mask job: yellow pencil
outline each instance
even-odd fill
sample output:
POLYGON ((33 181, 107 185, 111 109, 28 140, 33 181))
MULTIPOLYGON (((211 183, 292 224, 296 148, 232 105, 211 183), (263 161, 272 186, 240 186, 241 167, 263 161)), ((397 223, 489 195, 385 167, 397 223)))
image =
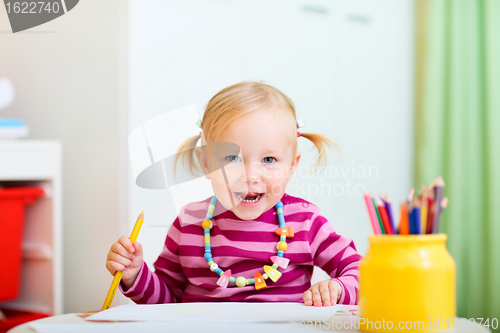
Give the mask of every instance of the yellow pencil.
MULTIPOLYGON (((102 310, 109 309, 113 300, 116 291, 118 287, 122 277, 124 271, 117 271, 114 276, 114 278, 111 285, 103 305, 102 310)), ((130 239, 132 243, 137 240, 137 238, 143 223, 144 211, 138 217, 134 227, 131 234, 130 239)))
POLYGON ((426 227, 427 223, 428 205, 428 187, 427 185, 423 185, 421 192, 422 203, 421 212, 421 228, 422 234, 425 234, 426 227))

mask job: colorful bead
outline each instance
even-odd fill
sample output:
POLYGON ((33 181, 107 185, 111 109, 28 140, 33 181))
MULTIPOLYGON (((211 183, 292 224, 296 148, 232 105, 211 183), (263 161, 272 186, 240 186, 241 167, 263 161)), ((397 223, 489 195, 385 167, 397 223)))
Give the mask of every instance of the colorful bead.
POLYGON ((210 266, 210 270, 212 271, 216 271, 217 267, 218 269, 218 264, 217 264, 213 262, 212 263, 210 266))
POLYGON ((274 269, 277 269, 278 267, 278 265, 277 264, 273 264, 271 267, 274 269))
POLYGON ((280 237, 280 241, 286 241, 286 235, 281 235, 280 237))
POLYGON ((284 258, 279 256, 273 256, 270 258, 273 263, 274 264, 281 268, 286 269, 289 263, 289 259, 284 258))
POLYGON ((277 281, 282 275, 282 273, 281 273, 275 269, 273 269, 267 272, 267 273, 269 277, 273 282, 277 282, 277 281))
POLYGON ((280 278, 282 274, 278 271, 275 269, 271 267, 266 265, 265 267, 264 265, 264 269, 266 273, 273 282, 275 282, 280 278))
MULTIPOLYGON (((205 237, 205 244, 210 244, 210 234, 206 234, 204 235, 205 237)), ((205 245, 208 246, 210 245, 205 245)))
POLYGON ((209 219, 205 219, 202 224, 202 228, 205 229, 210 229, 208 230, 212 229, 213 225, 213 222, 209 219))
POLYGON ((280 257, 283 257, 284 251, 278 251, 277 255, 280 257))
POLYGON ((277 249, 283 251, 285 251, 287 248, 287 243, 284 241, 279 241, 277 245, 277 249))
POLYGON ((293 227, 280 226, 280 228, 276 229, 274 232, 276 235, 281 236, 285 235, 288 238, 293 238, 294 234, 293 227))
POLYGON ((268 275, 265 273, 263 275, 262 273, 262 277, 265 279, 268 279, 268 275))
POLYGON ((258 290, 266 288, 265 278, 263 277, 264 276, 257 271, 256 271, 254 275, 254 279, 255 289, 258 290))
POLYGON ((246 279, 243 277, 238 277, 236 280, 236 285, 239 287, 243 287, 246 285, 245 281, 246 283, 246 279))
POLYGON ((236 280, 237 279, 231 276, 229 280, 231 283, 235 283, 236 280))
POLYGON ((219 274, 219 275, 224 272, 219 268, 218 267, 215 271, 215 273, 219 274))
POLYGON ((205 253, 210 252, 211 252, 211 247, 209 246, 205 246, 205 253))
POLYGON ((211 266, 214 262, 215 261, 212 260, 208 261, 208 265, 211 266))
POLYGON ((205 253, 204 256, 204 258, 208 261, 212 260, 212 254, 210 253, 205 253))
MULTIPOLYGON (((224 288, 226 288, 228 284, 230 276, 231 276, 231 270, 228 270, 222 274, 220 274, 220 278, 218 279, 217 284, 218 285, 224 288)), ((217 269, 220 270, 220 268, 217 269)))

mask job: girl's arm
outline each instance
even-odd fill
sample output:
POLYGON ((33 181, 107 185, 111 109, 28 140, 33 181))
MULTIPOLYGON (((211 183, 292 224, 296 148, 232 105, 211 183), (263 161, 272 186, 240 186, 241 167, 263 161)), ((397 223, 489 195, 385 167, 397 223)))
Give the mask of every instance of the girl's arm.
POLYGON ((119 287, 123 294, 131 299, 138 304, 153 304, 174 303, 181 302, 183 292, 187 283, 187 279, 183 273, 179 258, 179 249, 181 230, 179 218, 178 217, 170 227, 168 231, 164 247, 160 255, 154 264, 155 272, 152 272, 144 261, 140 272, 135 281, 134 285, 125 291, 121 283, 119 287))
POLYGON ((357 252, 352 239, 336 234, 331 224, 322 216, 315 214, 312 223, 309 233, 309 241, 313 258, 314 264, 324 270, 331 278, 339 283, 342 290, 338 304, 357 304, 357 294, 359 287, 358 279, 359 273, 358 268, 361 257, 357 252))

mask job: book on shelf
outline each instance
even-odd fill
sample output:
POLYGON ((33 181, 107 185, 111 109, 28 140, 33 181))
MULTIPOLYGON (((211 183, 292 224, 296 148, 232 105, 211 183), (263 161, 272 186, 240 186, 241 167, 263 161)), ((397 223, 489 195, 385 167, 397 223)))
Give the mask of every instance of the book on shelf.
POLYGON ((15 139, 25 137, 29 135, 29 128, 23 120, 19 119, 0 118, 0 139, 15 139))

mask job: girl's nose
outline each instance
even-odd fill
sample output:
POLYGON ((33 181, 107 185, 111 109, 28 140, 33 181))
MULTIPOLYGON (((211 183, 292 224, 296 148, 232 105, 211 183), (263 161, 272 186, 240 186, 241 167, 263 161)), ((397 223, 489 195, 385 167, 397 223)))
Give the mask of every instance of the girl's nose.
POLYGON ((257 163, 251 163, 245 167, 245 173, 242 177, 241 182, 246 182, 250 184, 258 183, 260 181, 261 177, 261 171, 258 167, 257 163))

